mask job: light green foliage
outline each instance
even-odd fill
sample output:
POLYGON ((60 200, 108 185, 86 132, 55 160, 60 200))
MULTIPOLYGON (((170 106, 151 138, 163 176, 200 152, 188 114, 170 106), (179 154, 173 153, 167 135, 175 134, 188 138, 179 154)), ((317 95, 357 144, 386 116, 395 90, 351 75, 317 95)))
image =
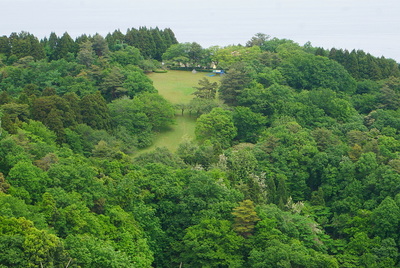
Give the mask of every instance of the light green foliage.
MULTIPOLYGON (((70 236, 66 239, 65 246, 68 251, 73 259, 73 263, 82 267, 88 267, 92 268, 99 267, 132 267, 132 263, 133 264, 125 252, 116 251, 111 242, 101 240, 94 236, 84 235, 79 236, 70 236)), ((140 267, 146 267, 144 266, 137 266, 140 267)))
POLYGON ((230 66, 236 63, 241 62, 246 62, 251 64, 258 59, 261 53, 261 49, 257 46, 247 47, 231 45, 223 48, 216 49, 216 51, 212 54, 211 58, 213 62, 217 64, 218 68, 224 69, 231 68, 230 66))
POLYGON ((88 187, 93 187, 100 186, 102 183, 95 178, 96 170, 91 166, 87 162, 84 158, 80 157, 69 157, 71 158, 61 159, 55 164, 51 166, 47 173, 51 180, 51 186, 56 187, 61 187, 69 191, 73 191, 74 190, 79 192, 81 185, 85 185, 88 187))
POLYGON ((38 212, 37 207, 32 206, 28 205, 22 200, 18 198, 4 193, 0 193, 0 207, 3 209, 0 211, 0 215, 11 218, 12 217, 19 218, 23 217, 33 222, 37 228, 46 228, 45 218, 43 214, 38 212))
POLYGON ((174 119, 175 111, 174 107, 166 100, 161 96, 157 94, 153 93, 144 93, 139 95, 134 98, 132 103, 138 110, 146 115, 150 122, 153 130, 157 131, 162 130, 166 128, 170 125, 174 123, 174 119))
POLYGON ((214 108, 210 113, 200 116, 197 121, 195 133, 198 140, 202 142, 209 140, 213 143, 219 144, 223 148, 228 148, 236 135, 237 131, 233 123, 232 114, 228 111, 221 108, 214 108))
POLYGON ((140 53, 139 49, 136 48, 131 46, 127 46, 119 50, 111 53, 111 59, 116 62, 124 66, 131 64, 133 65, 137 65, 143 58, 140 53))
POLYGON ((131 263, 133 263, 135 267, 150 267, 154 259, 153 257, 153 253, 150 249, 147 240, 144 236, 144 232, 139 228, 139 224, 135 220, 132 214, 125 211, 121 208, 119 206, 108 209, 106 214, 110 217, 110 222, 117 228, 110 237, 115 243, 115 250, 126 253, 129 258, 131 263))
POLYGON ((261 92, 256 94, 262 94, 260 95, 255 95, 254 98, 266 98, 268 105, 264 106, 262 100, 256 100, 255 104, 262 107, 265 107, 266 110, 259 111, 265 114, 271 113, 275 113, 279 115, 290 114, 292 109, 296 109, 296 103, 294 103, 297 97, 295 93, 293 88, 287 86, 277 85, 273 85, 265 90, 261 89, 258 86, 257 89, 261 92), (295 107, 291 108, 292 104, 295 107))
POLYGON ((382 240, 378 237, 373 238, 369 238, 367 234, 363 232, 359 232, 354 235, 350 240, 345 249, 343 254, 338 255, 338 259, 342 266, 351 267, 395 267, 395 260, 398 255, 397 251, 394 247, 395 243, 393 239, 386 239, 382 240))
POLYGON ((235 222, 233 228, 236 232, 245 238, 246 238, 253 234, 253 232, 256 222, 260 220, 260 219, 257 215, 254 204, 251 200, 245 200, 241 202, 240 202, 238 207, 234 207, 232 214, 236 217, 234 218, 235 222))
MULTIPOLYGON (((23 195, 19 197, 29 202, 30 201, 37 202, 41 196, 44 192, 49 183, 49 178, 45 172, 39 168, 35 166, 30 162, 24 161, 20 161, 11 168, 9 173, 7 177, 7 182, 8 180, 17 193, 19 189, 23 189, 27 192, 19 192, 23 195)), ((11 190, 12 193, 14 190, 11 190)))
POLYGON ((316 223, 311 219, 305 216, 296 213, 284 212, 275 207, 275 206, 261 206, 257 211, 261 220, 257 223, 254 235, 249 238, 253 242, 251 251, 249 255, 249 265, 252 267, 291 267, 295 265, 302 267, 339 267, 337 260, 324 252, 324 243, 327 238, 321 231, 316 223))
POLYGON ((0 141, 0 171, 4 174, 8 174, 9 170, 17 163, 20 161, 30 161, 30 157, 29 156, 25 151, 23 147, 19 145, 13 137, 3 137, 0 141))
POLYGON ((26 131, 29 136, 29 139, 33 142, 37 142, 35 143, 41 142, 45 143, 50 146, 55 146, 56 144, 56 134, 44 126, 42 122, 31 120, 30 119, 27 123, 23 123, 21 127, 21 129, 26 131))
POLYGON ((265 67, 260 74, 259 72, 258 74, 257 81, 262 84, 266 88, 274 84, 284 84, 284 80, 285 81, 283 76, 278 69, 273 69, 270 67, 265 67))
POLYGON ((231 226, 230 222, 225 220, 205 219, 198 224, 188 228, 183 239, 185 250, 182 254, 182 263, 183 263, 192 267, 213 267, 217 266, 226 267, 241 267, 243 262, 242 258, 239 252, 244 239, 240 236, 236 235, 231 226))
POLYGON ((0 264, 6 267, 38 267, 42 266, 59 267, 63 267, 68 261, 66 254, 63 248, 61 240, 56 236, 34 227, 32 222, 22 218, 11 218, 0 216, 0 232, 2 235, 0 238, 0 246, 2 253, 0 259, 0 264))
POLYGON ((127 91, 127 95, 132 98, 137 95, 144 92, 155 93, 157 93, 157 91, 154 87, 152 82, 142 71, 135 68, 130 68, 125 71, 126 80, 123 82, 123 86, 127 91))
POLYGON ((253 154, 251 150, 252 149, 251 145, 243 144, 239 144, 226 151, 227 161, 227 165, 229 169, 232 179, 236 183, 247 183, 251 174, 253 173, 257 166, 257 160, 253 154))
POLYGON ((293 244, 285 244, 279 241, 272 240, 267 248, 261 250, 253 249, 250 253, 249 262, 251 266, 259 268, 264 267, 291 267, 295 266, 304 267, 326 267, 335 268, 339 267, 337 260, 329 255, 316 252, 312 250, 308 250, 298 242, 293 242, 293 244))
MULTIPOLYGON (((191 67, 196 68, 199 64, 203 62, 206 55, 202 47, 198 43, 195 42, 191 43, 182 43, 174 44, 168 48, 162 56, 163 61, 167 61, 167 65, 178 66, 182 64, 186 67, 191 67)), ((207 62, 205 67, 209 67, 206 65, 211 63, 207 62)))
POLYGON ((91 41, 87 41, 85 42, 80 44, 80 48, 78 53, 77 56, 77 61, 81 64, 85 65, 86 67, 90 67, 94 61, 95 59, 95 53, 92 46, 93 46, 93 43, 91 41))

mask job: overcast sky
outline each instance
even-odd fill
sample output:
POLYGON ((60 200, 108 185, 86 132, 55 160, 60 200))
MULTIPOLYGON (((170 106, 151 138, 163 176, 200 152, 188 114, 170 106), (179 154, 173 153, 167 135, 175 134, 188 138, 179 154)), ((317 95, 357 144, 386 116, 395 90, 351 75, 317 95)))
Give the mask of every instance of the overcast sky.
POLYGON ((27 31, 41 38, 55 32, 61 36, 66 30, 73 38, 82 34, 92 34, 99 33, 103 35, 118 29, 125 33, 127 28, 137 28, 141 26, 165 28, 172 28, 179 42, 198 42, 204 47, 215 45, 244 44, 256 33, 261 32, 277 38, 289 38, 302 45, 309 40, 313 46, 321 46, 325 48, 363 49, 375 56, 384 56, 400 62, 400 0, 394 0, 219 0, 197 1, 183 0, 75 0, 2 0, 0 19, 0 35, 8 35, 12 32, 27 31))

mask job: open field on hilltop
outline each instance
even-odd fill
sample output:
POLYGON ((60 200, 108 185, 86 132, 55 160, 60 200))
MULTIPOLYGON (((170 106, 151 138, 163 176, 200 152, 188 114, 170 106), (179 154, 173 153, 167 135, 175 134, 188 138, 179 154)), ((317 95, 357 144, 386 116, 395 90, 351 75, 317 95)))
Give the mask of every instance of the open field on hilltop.
POLYGON ((193 97, 192 93, 195 91, 194 87, 198 86, 198 81, 204 77, 208 78, 212 82, 220 82, 220 75, 211 76, 213 77, 207 76, 211 73, 199 72, 194 74, 189 71, 169 71, 166 73, 152 73, 147 76, 153 81, 153 85, 164 98, 175 104, 180 103, 188 103, 193 97))
MULTIPOLYGON (((148 75, 153 82, 153 84, 158 91, 160 95, 174 104, 181 103, 188 103, 194 96, 191 94, 195 91, 194 87, 198 86, 198 81, 204 77, 208 78, 212 82, 219 82, 221 76, 207 76, 211 73, 199 72, 194 74, 189 71, 169 71, 166 73, 152 73, 148 75)), ((170 129, 156 134, 153 145, 138 152, 139 154, 151 151, 158 147, 166 147, 171 151, 175 151, 181 142, 188 139, 192 141, 195 137, 194 131, 195 131, 196 118, 185 114, 183 117, 177 109, 176 124, 171 127, 170 129)))

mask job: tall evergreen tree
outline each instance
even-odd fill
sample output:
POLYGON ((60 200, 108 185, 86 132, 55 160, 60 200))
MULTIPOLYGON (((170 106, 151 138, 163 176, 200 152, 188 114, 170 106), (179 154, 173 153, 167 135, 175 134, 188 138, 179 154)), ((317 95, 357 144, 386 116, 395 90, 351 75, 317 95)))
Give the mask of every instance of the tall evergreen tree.
POLYGON ((167 47, 167 46, 164 39, 162 37, 158 28, 154 28, 156 29, 150 29, 150 33, 155 44, 155 52, 153 56, 153 58, 159 61, 161 61, 162 54, 166 51, 167 47))
POLYGON ((8 57, 11 53, 11 44, 9 38, 6 36, 1 36, 0 39, 0 54, 3 54, 8 57))
POLYGON ((95 53, 98 57, 104 57, 108 55, 109 54, 109 50, 108 45, 105 39, 101 35, 97 34, 93 36, 92 40, 92 46, 95 53))
POLYGON ((52 32, 49 37, 45 45, 46 51, 47 56, 49 60, 55 60, 56 58, 56 51, 59 41, 59 37, 53 32, 52 32))
POLYGON ((73 53, 74 55, 77 51, 77 48, 74 41, 66 31, 61 38, 60 38, 56 48, 55 57, 55 59, 67 58, 68 57, 68 53, 73 53))
POLYGON ((95 53, 92 46, 93 46, 92 42, 88 40, 88 41, 85 42, 80 44, 80 49, 77 55, 77 61, 81 64, 85 65, 86 67, 90 67, 94 61, 95 59, 95 53))
POLYGON ((246 66, 244 63, 240 62, 235 64, 230 68, 228 73, 222 78, 219 90, 219 96, 226 104, 234 106, 237 105, 238 97, 249 84, 250 84, 251 80, 250 70, 246 66))

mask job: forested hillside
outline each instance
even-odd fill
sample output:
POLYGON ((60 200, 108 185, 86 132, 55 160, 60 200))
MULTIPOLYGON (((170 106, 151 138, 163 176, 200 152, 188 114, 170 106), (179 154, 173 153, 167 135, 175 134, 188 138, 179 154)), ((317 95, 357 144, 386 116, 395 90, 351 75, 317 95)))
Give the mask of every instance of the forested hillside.
POLYGON ((197 43, 178 43, 172 30, 142 27, 124 32, 117 30, 104 37, 98 34, 78 36, 74 41, 66 32, 61 37, 53 33, 42 41, 26 31, 0 37, 0 267, 359 267, 398 267, 400 262, 400 68, 394 60, 375 57, 361 50, 324 49, 258 34, 244 45, 203 48, 197 43), (225 70, 220 83, 201 78, 189 104, 173 105, 158 94, 146 73, 179 69, 204 71, 214 67, 225 70), (151 145, 155 134, 174 124, 175 114, 189 113, 196 117, 196 139, 183 142, 175 153, 162 148, 138 155, 137 150, 151 145))

